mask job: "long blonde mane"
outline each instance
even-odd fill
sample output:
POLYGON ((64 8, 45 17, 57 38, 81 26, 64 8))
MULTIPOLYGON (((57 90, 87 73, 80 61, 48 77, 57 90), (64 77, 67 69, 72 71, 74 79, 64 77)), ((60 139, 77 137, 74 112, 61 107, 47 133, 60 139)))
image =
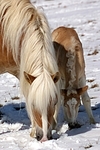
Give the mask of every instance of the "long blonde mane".
POLYGON ((59 87, 58 86, 56 87, 51 77, 51 75, 57 73, 58 69, 55 57, 54 49, 52 43, 50 29, 46 18, 44 14, 41 10, 37 10, 30 2, 29 0, 0 0, 0 13, 1 15, 0 22, 2 22, 2 27, 4 35, 3 41, 7 48, 8 52, 11 50, 14 58, 15 62, 20 65, 20 83, 21 89, 26 99, 30 99, 30 101, 28 101, 28 109, 31 109, 32 105, 33 102, 36 107, 38 107, 42 112, 46 106, 47 108, 48 102, 49 104, 50 98, 55 99, 58 94, 59 87), (35 81, 30 85, 26 80, 23 73, 25 71, 35 77, 36 77, 35 81))

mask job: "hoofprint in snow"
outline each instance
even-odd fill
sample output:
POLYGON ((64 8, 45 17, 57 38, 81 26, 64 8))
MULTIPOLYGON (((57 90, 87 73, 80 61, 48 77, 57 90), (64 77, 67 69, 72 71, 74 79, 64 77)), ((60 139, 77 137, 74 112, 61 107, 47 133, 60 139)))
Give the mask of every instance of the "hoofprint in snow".
POLYGON ((87 149, 94 150, 100 150, 100 76, 99 78, 100 72, 100 28, 100 0, 77 0, 79 1, 71 0, 73 1, 67 0, 62 0, 64 1, 58 0, 59 1, 51 0, 39 0, 35 1, 33 0, 33 5, 43 8, 47 16, 49 23, 51 27, 51 31, 57 27, 63 25, 69 27, 73 27, 77 32, 83 45, 85 59, 86 65, 86 70, 87 84, 89 87, 88 92, 90 96, 91 100, 92 109, 96 123, 95 125, 89 125, 88 117, 82 104, 80 108, 77 120, 79 121, 82 126, 78 129, 68 130, 68 126, 64 119, 62 109, 60 111, 58 117, 58 133, 55 133, 55 131, 52 131, 53 139, 49 141, 42 143, 38 142, 35 138, 30 138, 30 127, 31 129, 30 121, 27 114, 25 107, 25 102, 24 98, 20 95, 20 91, 19 82, 16 78, 11 75, 6 73, 7 74, 0 75, 0 150, 57 150, 83 150, 87 149))

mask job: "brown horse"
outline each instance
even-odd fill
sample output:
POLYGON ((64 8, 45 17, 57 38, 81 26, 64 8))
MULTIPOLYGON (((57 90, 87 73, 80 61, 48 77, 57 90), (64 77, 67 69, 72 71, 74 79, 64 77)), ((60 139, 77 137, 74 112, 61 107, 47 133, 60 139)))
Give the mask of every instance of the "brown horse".
POLYGON ((68 122, 69 128, 73 128, 81 126, 76 122, 77 115, 80 104, 80 95, 82 99, 82 101, 89 117, 90 121, 90 123, 95 123, 92 113, 91 108, 90 99, 88 94, 87 91, 88 86, 86 86, 85 66, 82 45, 76 32, 74 29, 65 27, 60 27, 56 29, 55 29, 52 34, 52 39, 55 49, 57 60, 58 65, 61 76, 62 82, 61 94, 65 97, 64 98, 63 104, 66 118, 68 122))
POLYGON ((30 2, 29 0, 0 0, 0 73, 4 73, 6 72, 10 73, 19 78, 21 90, 26 99, 26 105, 27 109, 32 125, 32 129, 31 136, 35 136, 34 135, 36 131, 36 136, 38 140, 44 141, 50 139, 51 135, 51 131, 56 121, 57 112, 60 104, 59 97, 60 93, 59 82, 57 82, 59 78, 58 68, 54 49, 51 37, 50 29, 46 18, 44 14, 41 10, 37 10, 30 2))

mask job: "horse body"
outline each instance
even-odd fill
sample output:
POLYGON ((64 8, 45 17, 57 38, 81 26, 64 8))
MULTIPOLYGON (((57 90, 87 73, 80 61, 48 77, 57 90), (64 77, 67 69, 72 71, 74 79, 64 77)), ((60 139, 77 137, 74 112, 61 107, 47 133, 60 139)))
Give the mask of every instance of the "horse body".
POLYGON ((59 97, 59 82, 57 82, 59 78, 58 69, 54 50, 51 38, 50 29, 46 18, 44 14, 40 10, 36 10, 36 8, 31 4, 29 0, 19 1, 21 0, 1 0, 0 3, 0 53, 2 57, 0 59, 0 65, 1 73, 9 72, 19 78, 21 90, 26 99, 26 105, 27 109, 32 125, 32 130, 31 135, 34 136, 35 132, 38 140, 44 141, 50 138, 51 134, 51 130, 55 124, 58 110, 60 104, 59 97))
POLYGON ((83 53, 82 45, 77 34, 75 30, 71 28, 61 27, 59 27, 52 32, 52 39, 55 49, 58 65, 61 76, 62 82, 61 94, 64 96, 64 102, 63 102, 65 114, 67 120, 69 125, 69 128, 79 127, 79 124, 76 123, 76 120, 80 103, 80 96, 82 97, 82 101, 84 105, 90 120, 90 123, 95 123, 91 109, 90 99, 88 94, 87 91, 86 81, 85 70, 85 65, 83 53))
MULTIPOLYGON (((16 64, 14 60, 11 52, 10 51, 8 55, 7 52, 7 50, 5 46, 3 49, 2 44, 2 37, 0 32, 0 74, 6 73, 7 72, 17 77, 18 79, 19 75, 19 68, 16 64)), ((1 30, 1 26, 0 28, 1 30)))

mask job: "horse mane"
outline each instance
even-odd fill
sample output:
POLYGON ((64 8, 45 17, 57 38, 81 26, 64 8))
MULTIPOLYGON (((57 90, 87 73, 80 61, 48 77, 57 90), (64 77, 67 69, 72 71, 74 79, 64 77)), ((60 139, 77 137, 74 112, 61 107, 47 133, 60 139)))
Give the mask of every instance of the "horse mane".
POLYGON ((67 90, 68 88, 67 95, 70 95, 71 93, 75 94, 74 93, 76 94, 77 93, 75 89, 73 89, 73 84, 75 87, 74 82, 77 82, 77 78, 76 65, 77 62, 76 61, 77 58, 76 58, 78 55, 77 50, 78 52, 79 45, 79 41, 76 40, 75 37, 71 37, 71 47, 68 47, 67 53, 66 56, 68 61, 67 62, 66 66, 66 70, 68 73, 70 77, 69 84, 67 90))
POLYGON ((55 98, 58 94, 57 90, 59 89, 57 84, 57 89, 51 77, 51 75, 56 73, 58 70, 55 54, 52 42, 51 37, 50 27, 49 26, 46 18, 44 14, 41 10, 36 9, 30 2, 29 0, 0 0, 0 13, 1 15, 0 22, 2 22, 2 28, 4 35, 4 45, 6 45, 8 52, 11 50, 14 58, 15 62, 20 65, 20 85, 23 93, 26 98, 26 99, 30 97, 29 108, 32 107, 33 99, 35 99, 34 102, 37 107, 39 104, 39 109, 43 109, 42 110, 46 107, 46 109, 49 102, 50 104, 50 98, 55 100, 55 98), (23 73, 25 71, 37 78, 35 80, 30 86, 29 84, 26 80, 23 73), (29 89, 30 91, 27 90, 29 89))

